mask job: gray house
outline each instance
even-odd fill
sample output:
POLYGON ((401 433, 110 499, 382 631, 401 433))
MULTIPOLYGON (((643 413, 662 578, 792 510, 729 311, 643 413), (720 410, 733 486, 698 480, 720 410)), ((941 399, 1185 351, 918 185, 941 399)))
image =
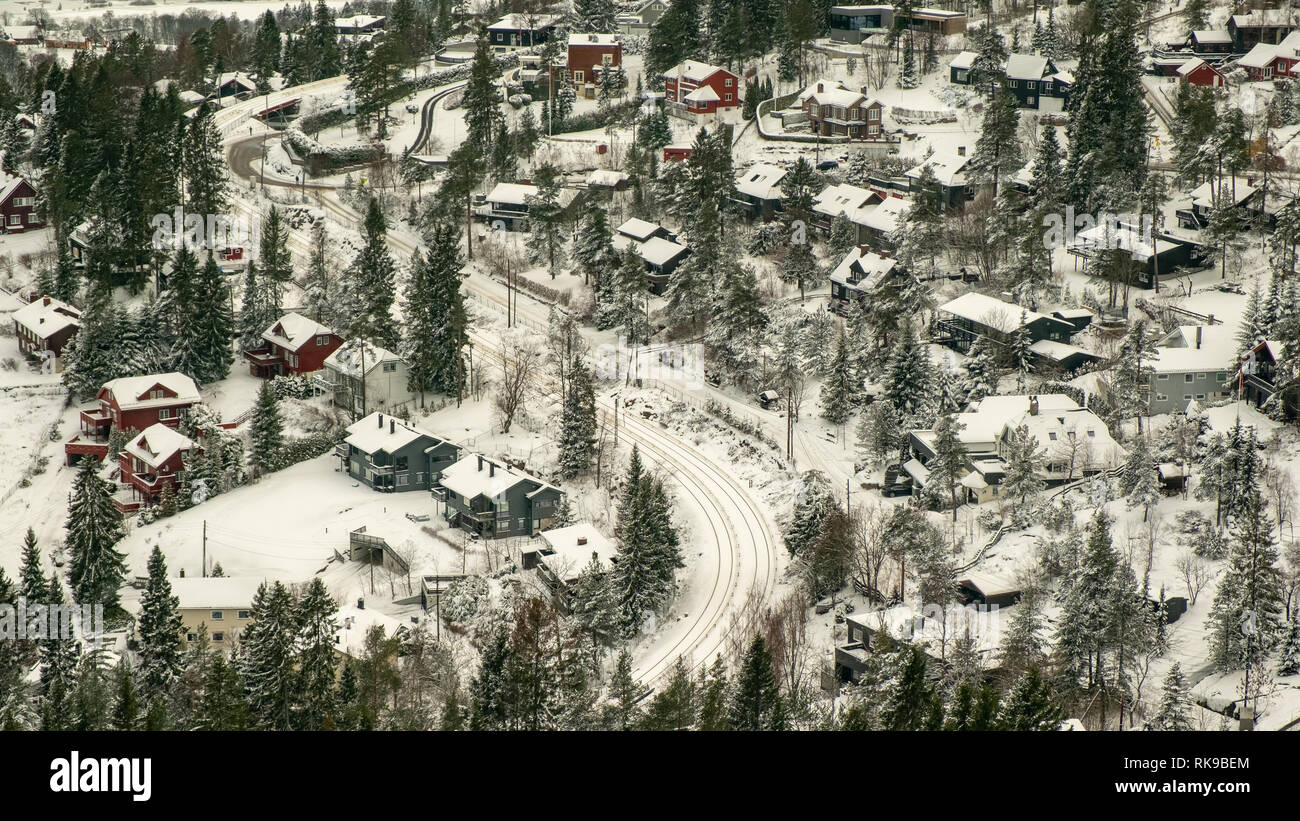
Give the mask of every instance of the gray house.
POLYGON ((377 490, 387 492, 399 492, 431 489, 437 485, 442 470, 456 462, 461 449, 454 444, 381 413, 376 412, 349 426, 347 438, 335 448, 341 460, 343 472, 377 490))
POLYGON ((1236 388, 1237 372, 1232 368, 1235 358, 1235 335, 1225 324, 1177 327, 1158 342, 1155 355, 1150 362, 1151 370, 1144 395, 1147 401, 1147 414, 1182 413, 1194 401, 1201 405, 1211 404, 1231 398, 1236 388))
POLYGON ((480 454, 470 454, 441 471, 440 483, 445 493, 445 516, 448 522, 485 538, 535 535, 553 525, 564 492, 538 479, 480 454))

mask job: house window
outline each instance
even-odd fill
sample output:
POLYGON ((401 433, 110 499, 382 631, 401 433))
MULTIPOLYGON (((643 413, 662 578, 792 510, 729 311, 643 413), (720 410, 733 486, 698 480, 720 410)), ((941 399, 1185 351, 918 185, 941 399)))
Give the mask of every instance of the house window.
POLYGON ((316 338, 316 346, 327 346, 329 342, 329 335, 318 335, 316 338))
POLYGON ((1008 88, 1018 88, 1018 80, 1008 80, 1008 88))
POLYGON ((1188 394, 1184 394, 1183 396, 1183 400, 1185 401, 1189 401, 1192 399, 1192 395, 1188 394))
POLYGON ((163 391, 160 389, 154 389, 149 392, 148 399, 153 400, 163 398, 163 391))
POLYGON ((956 70, 956 82, 966 82, 968 79, 968 70, 956 70))
POLYGON ((731 101, 733 97, 734 96, 730 93, 726 93, 725 96, 725 101, 731 101))
POLYGON ((224 642, 224 632, 213 632, 212 635, 212 641, 217 642, 224 642))
POLYGON ((237 618, 241 620, 246 620, 250 618, 250 610, 237 610, 237 618))
POLYGON ((1216 381, 1221 383, 1227 381, 1227 376, 1226 372, 1216 372, 1216 381))
POLYGON ((1054 441, 1056 441, 1058 437, 1056 432, 1049 432, 1049 440, 1054 441))
POLYGON ((602 55, 602 65, 607 66, 611 66, 613 63, 613 55, 607 53, 602 55))
POLYGON ((573 79, 575 83, 583 83, 585 80, 585 70, 574 70, 573 73, 573 79))
POLYGON ((725 83, 725 87, 729 88, 733 86, 733 80, 730 78, 726 78, 725 83))
POLYGON ((1157 393, 1156 396, 1156 401, 1167 401, 1168 398, 1166 394, 1161 394, 1157 393))
POLYGON ((159 420, 168 420, 177 418, 177 410, 173 408, 163 408, 159 410, 158 416, 159 420))
POLYGON ((33 212, 28 214, 28 220, 29 224, 34 224, 38 223, 39 219, 36 213, 33 212))
POLYGON ((1205 394, 1196 394, 1195 397, 1198 400, 1204 400, 1205 398, 1205 394))
POLYGON ((1196 378, 1200 380, 1204 380, 1206 379, 1208 374, 1206 373, 1197 373, 1196 378))
POLYGON ((1026 102, 1027 105, 1032 106, 1036 106, 1036 97, 1032 96, 1028 96, 1026 102))
POLYGON ((1185 383, 1192 383, 1194 380, 1194 375, 1188 372, 1185 376, 1185 383))
POLYGON ((223 611, 219 610, 212 610, 210 618, 215 621, 219 620, 223 620, 223 611))
POLYGON ((880 119, 880 110, 877 108, 873 108, 869 110, 868 120, 876 121, 880 119))
POLYGON ((16 214, 9 217, 9 224, 12 226, 21 226, 21 216, 16 214))
POLYGON ((395 362, 383 363, 383 372, 387 373, 391 373, 396 371, 397 365, 395 362))
POLYGON ((1027 81, 1026 86, 1027 90, 1036 90, 1036 81, 1027 81))
POLYGON ((186 632, 186 642, 194 642, 197 638, 197 634, 190 632, 186 632))
POLYGON ((407 486, 409 481, 408 475, 403 473, 397 476, 397 486, 407 486))
POLYGON ((1158 374, 1156 377, 1157 381, 1167 381, 1169 377, 1168 374, 1158 374))

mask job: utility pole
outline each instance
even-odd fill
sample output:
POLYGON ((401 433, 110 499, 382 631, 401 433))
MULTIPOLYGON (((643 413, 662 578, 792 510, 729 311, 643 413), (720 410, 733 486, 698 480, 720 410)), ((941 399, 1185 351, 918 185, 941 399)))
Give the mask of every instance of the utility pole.
POLYGON ((613 443, 615 448, 617 448, 618 440, 618 418, 619 394, 615 393, 614 396, 614 413, 613 417, 614 425, 613 424, 614 436, 613 443))
POLYGON ((206 518, 203 522, 202 551, 202 560, 201 577, 207 577, 206 548, 206 518))
POLYGON ((793 406, 792 387, 788 386, 787 391, 787 459, 792 460, 793 456, 793 450, 792 446, 793 438, 793 406))

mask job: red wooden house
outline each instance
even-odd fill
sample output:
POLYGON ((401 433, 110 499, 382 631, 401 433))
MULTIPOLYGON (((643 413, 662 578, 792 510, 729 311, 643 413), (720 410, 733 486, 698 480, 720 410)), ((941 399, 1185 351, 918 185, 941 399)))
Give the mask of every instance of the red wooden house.
POLYGON ((97 394, 98 407, 80 412, 81 434, 65 444, 65 452, 69 465, 85 455, 101 460, 106 456, 108 435, 113 429, 130 430, 144 430, 159 423, 172 428, 178 427, 182 414, 190 407, 202 400, 193 380, 185 374, 174 372, 165 374, 121 378, 105 383, 97 394))
POLYGON ((115 497, 115 504, 126 513, 143 506, 157 503, 166 487, 175 488, 183 473, 185 455, 199 448, 193 441, 165 424, 156 423, 145 430, 123 448, 119 455, 119 483, 129 489, 129 498, 115 497))
POLYGON ((1187 60, 1178 67, 1176 72, 1182 83, 1189 83, 1193 85, 1211 87, 1221 87, 1224 83, 1223 75, 1219 70, 1199 57, 1194 57, 1187 60))
POLYGON ((738 106, 741 99, 738 76, 725 69, 688 59, 661 75, 665 83, 665 100, 670 104, 680 105, 693 115, 710 114, 720 109, 738 106))
POLYGON ((13 176, 0 176, 0 234, 15 234, 44 227, 44 223, 37 212, 36 191, 28 181, 21 177, 13 176))
POLYGON ((249 362, 251 375, 268 379, 278 375, 295 375, 309 373, 323 369, 325 359, 343 344, 344 340, 329 328, 297 313, 291 311, 262 333, 262 346, 244 352, 249 362))
POLYGON ((622 47, 614 35, 597 33, 575 33, 568 37, 568 69, 571 80, 577 86, 597 82, 600 70, 607 66, 620 67, 622 60, 622 47))

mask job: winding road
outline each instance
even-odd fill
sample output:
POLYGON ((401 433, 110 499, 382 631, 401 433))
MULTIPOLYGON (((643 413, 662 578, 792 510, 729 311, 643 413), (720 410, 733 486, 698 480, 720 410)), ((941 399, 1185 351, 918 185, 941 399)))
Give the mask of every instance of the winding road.
MULTIPOLYGON (((692 669, 701 668, 729 650, 734 633, 745 625, 746 608, 754 601, 770 600, 778 582, 780 539, 768 509, 729 470, 700 452, 694 445, 633 414, 620 414, 620 433, 637 444, 647 462, 677 485, 679 504, 693 507, 689 520, 700 524, 686 544, 702 554, 693 562, 695 569, 673 611, 685 613, 675 621, 663 623, 637 654, 633 674, 646 686, 658 688, 680 656, 687 659, 692 669)), ((227 161, 234 176, 256 182, 260 177, 261 142, 274 134, 227 137, 227 161)), ((345 226, 360 226, 362 216, 336 199, 336 187, 315 183, 304 185, 267 176, 265 186, 309 189, 317 194, 316 203, 345 226)), ((486 275, 473 273, 465 280, 466 290, 492 310, 506 311, 505 287, 486 275)), ((518 314, 538 327, 546 325, 548 307, 525 294, 515 305, 518 314)), ((392 230, 387 238, 393 253, 408 258, 418 249, 418 240, 392 230)), ((464 85, 452 84, 426 100, 418 146, 430 130, 435 102, 464 85)), ((472 329, 474 347, 499 360, 504 354, 497 338, 472 329)), ((532 389, 553 396, 559 387, 547 374, 539 373, 532 378, 532 389)), ((597 401, 600 414, 613 415, 615 398, 601 395, 597 401)), ((250 213, 258 206, 238 198, 231 204, 250 213)), ((292 232, 290 242, 305 251, 307 240, 292 232)))

